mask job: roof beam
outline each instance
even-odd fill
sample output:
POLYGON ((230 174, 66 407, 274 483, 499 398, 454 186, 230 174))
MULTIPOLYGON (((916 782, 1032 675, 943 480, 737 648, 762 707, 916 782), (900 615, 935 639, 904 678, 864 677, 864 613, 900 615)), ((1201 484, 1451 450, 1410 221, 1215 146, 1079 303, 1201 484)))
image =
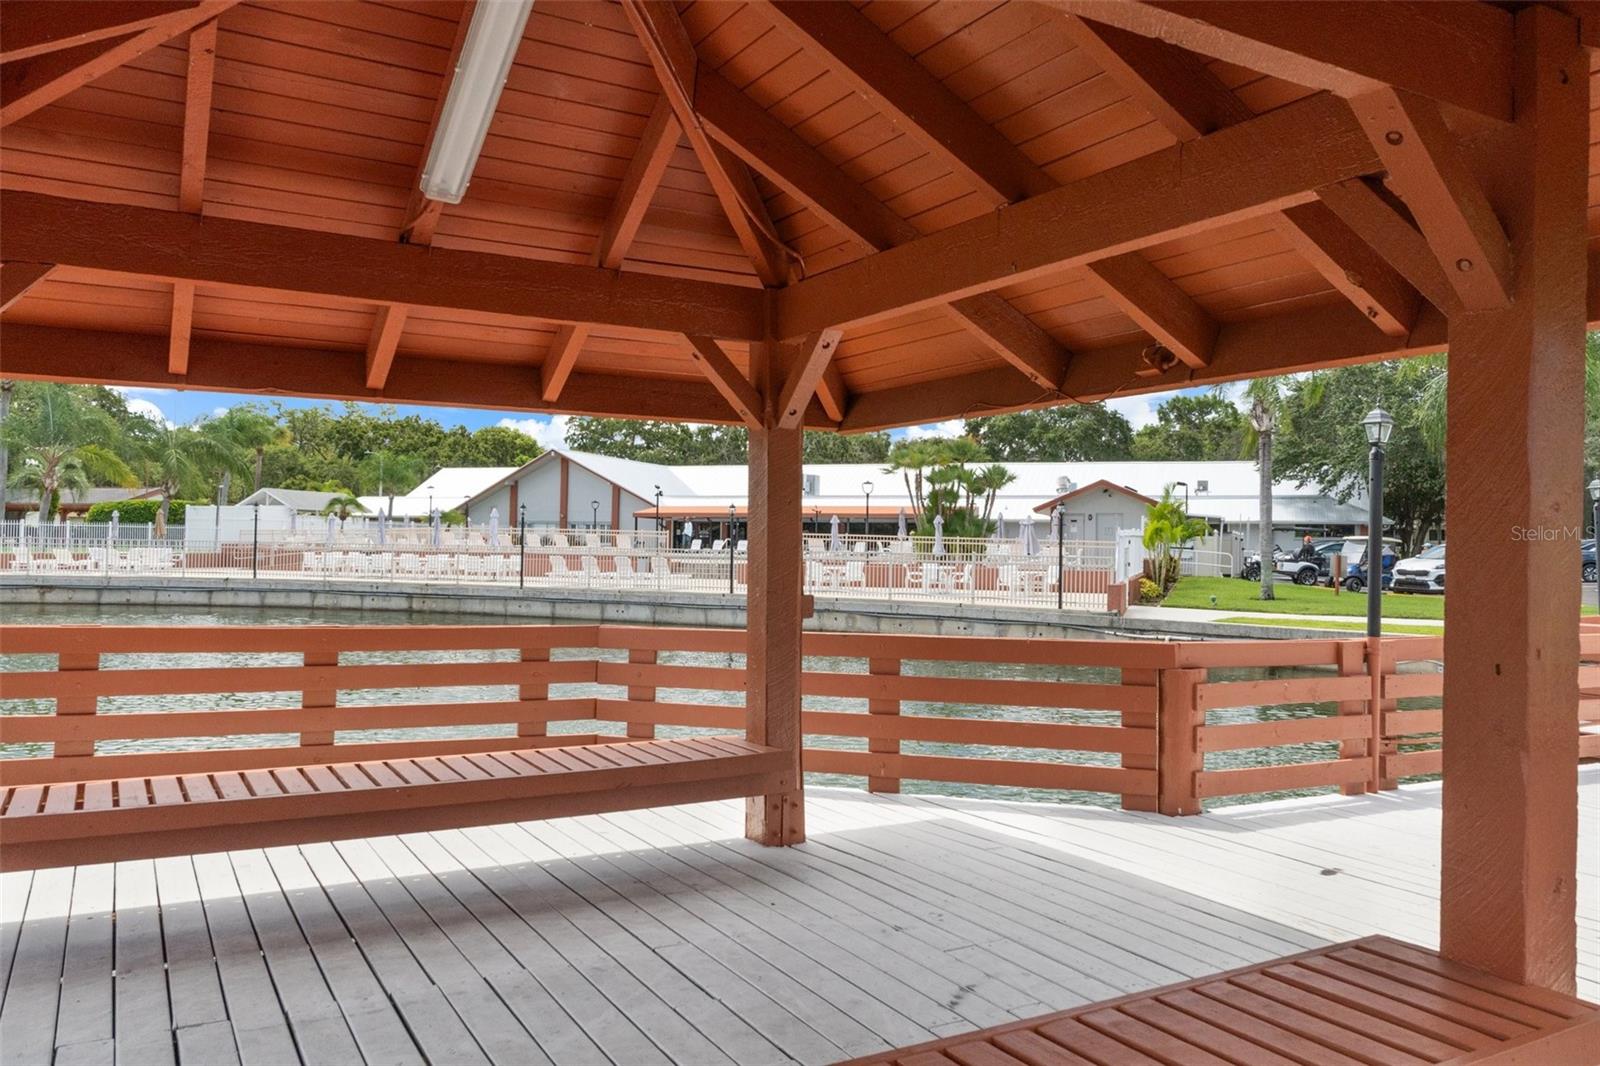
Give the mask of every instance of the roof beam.
POLYGON ((1352 100, 1352 107, 1387 167, 1387 185, 1406 203, 1466 311, 1501 309, 1510 303, 1511 250, 1509 240, 1435 102, 1403 91, 1384 89, 1352 100))
POLYGON ((1096 261, 1088 266, 1088 271, 1107 295, 1131 318, 1188 366, 1201 369, 1210 363, 1218 328, 1216 321, 1164 274, 1136 251, 1096 261))
POLYGON ((763 428, 764 403, 760 394, 746 377, 732 362, 715 339, 702 336, 686 335, 691 357, 697 367, 747 427, 757 429, 763 428))
POLYGON ((7 309, 29 292, 34 286, 46 278, 55 266, 50 263, 14 261, 0 263, 0 311, 7 309))
POLYGON ((68 47, 0 65, 0 129, 56 101, 105 74, 212 19, 231 7, 238 0, 204 0, 194 5, 151 19, 147 28, 126 37, 96 37, 68 47))
MULTIPOLYGON (((793 132, 713 71, 702 69, 696 84, 696 108, 714 138, 864 248, 873 252, 917 239, 919 231, 842 172, 793 132)), ((951 314, 989 347, 1042 389, 1054 389, 1064 374, 1071 353, 998 294, 986 293, 951 304, 951 314)))
MULTIPOLYGON (((706 383, 678 378, 651 379, 645 389, 637 376, 574 373, 558 408, 540 402, 537 383, 524 366, 400 356, 394 360, 382 395, 365 387, 365 353, 298 348, 195 337, 186 378, 169 372, 167 337, 7 323, 5 327, 5 373, 8 378, 164 388, 183 387, 207 390, 342 401, 410 403, 428 405, 720 423, 736 422, 719 393, 706 383)), ((819 409, 813 408, 807 424, 829 426, 819 409)))
POLYGON ((236 286, 331 297, 365 305, 392 303, 509 315, 526 318, 749 339, 766 336, 766 298, 762 292, 742 286, 451 249, 415 247, 386 241, 215 217, 201 218, 149 208, 97 203, 0 189, 0 244, 16 259, 220 286, 236 286))
POLYGON ((795 336, 820 328, 866 322, 1083 265, 1089 262, 1309 201, 1320 186, 1376 172, 1383 165, 1345 102, 1326 94, 1317 94, 1208 136, 1152 154, 797 283, 778 293, 778 336, 795 336))
POLYGON ((848 389, 835 361, 830 360, 825 368, 821 379, 817 387, 817 399, 827 417, 836 422, 842 421, 846 416, 851 400, 848 389))
POLYGON ((1390 85, 1503 122, 1512 119, 1512 16, 1490 4, 1437 4, 1414 0, 1369 3, 1335 0, 1307 4, 1296 0, 1257 0, 1248 4, 1229 0, 1052 0, 1055 6, 1076 15, 1156 39, 1298 84, 1354 98, 1390 85))
POLYGON ((788 250, 781 245, 762 199, 745 165, 709 139, 695 114, 693 101, 699 61, 692 41, 671 0, 623 0, 624 9, 660 83, 661 87, 734 232, 764 285, 781 287, 789 278, 788 250))
POLYGON ((398 343, 408 315, 408 308, 402 305, 386 304, 378 307, 366 353, 365 372, 365 383, 367 388, 381 392, 384 388, 396 354, 398 343))
MULTIPOLYGON (((1254 114, 1210 69, 1199 56, 1176 46, 1084 19, 1066 19, 1077 42, 1180 141, 1188 141, 1253 118, 1254 114)), ((1280 216, 1278 228, 1322 276, 1391 336, 1405 336, 1414 321, 1419 297, 1387 263, 1328 212, 1313 204, 1296 206, 1280 216)))
POLYGON ((774 408, 780 429, 792 429, 801 426, 807 408, 817 391, 825 372, 837 350, 841 334, 836 329, 814 333, 789 344, 791 350, 784 361, 790 367, 781 388, 774 408))
POLYGON ((1024 199, 1052 188, 1056 183, 938 79, 848 2, 813 0, 775 0, 768 5, 781 27, 800 43, 819 52, 831 70, 899 128, 915 137, 987 196, 993 206, 1024 199))
POLYGON ((1450 314, 1460 307, 1460 302, 1452 283, 1425 237, 1370 184, 1363 179, 1352 179, 1318 189, 1319 200, 1363 241, 1372 248, 1435 306, 1450 314))
POLYGON ((425 245, 430 245, 445 204, 425 197, 421 191, 422 179, 459 60, 476 8, 477 0, 464 0, 452 46, 446 60, 416 168, 408 192, 408 199, 399 235, 401 242, 425 245))
POLYGON ((5 6, 5 35, 0 63, 7 63, 102 40, 127 36, 157 27, 168 17, 195 8, 199 0, 100 0, 94 3, 64 4, 57 0, 8 0, 5 6))
POLYGON ((180 379, 188 374, 192 341, 192 328, 195 293, 195 287, 192 282, 180 281, 174 284, 169 333, 167 363, 167 372, 180 379))
MULTIPOLYGON (((664 96, 654 108, 590 257, 590 264, 607 269, 620 268, 664 174, 681 135, 681 131, 664 96)), ((551 404, 558 399, 590 331, 586 324, 564 325, 557 333, 541 365, 540 373, 542 398, 551 404)))
POLYGON ((218 25, 214 19, 189 33, 185 94, 185 106, 179 189, 179 210, 198 215, 202 210, 212 104, 218 25))

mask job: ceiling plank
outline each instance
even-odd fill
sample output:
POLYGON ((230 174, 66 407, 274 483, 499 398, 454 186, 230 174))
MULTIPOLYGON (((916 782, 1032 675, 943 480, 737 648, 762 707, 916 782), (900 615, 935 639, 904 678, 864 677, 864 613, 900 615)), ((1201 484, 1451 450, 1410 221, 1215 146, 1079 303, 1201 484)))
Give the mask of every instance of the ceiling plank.
POLYGON ((54 268, 54 264, 11 260, 0 264, 0 311, 6 310, 28 293, 32 288, 47 277, 54 268))
POLYGON ((451 49, 442 68, 442 75, 418 161, 408 191, 408 200, 399 234, 401 242, 430 246, 445 205, 442 201, 429 199, 421 193, 423 175, 464 44, 474 16, 477 0, 464 0, 451 49))
MULTIPOLYGON (((1088 20, 1068 17, 1066 21, 1076 41, 1180 141, 1188 141, 1253 118, 1255 114, 1210 69, 1199 56, 1173 45, 1088 20)), ((1385 261, 1341 223, 1316 205, 1306 204, 1279 216, 1278 228, 1310 264, 1388 334, 1403 337, 1412 326, 1419 303, 1418 295, 1385 261)))
POLYGON ((503 314, 529 319, 614 326, 741 339, 764 338, 767 326, 766 298, 761 291, 743 286, 452 249, 417 247, 386 241, 215 217, 205 219, 157 209, 92 202, 0 189, 0 243, 11 258, 218 286, 238 286, 338 298, 365 305, 391 303, 503 314))
POLYGON ((764 401, 754 386, 728 357, 716 340, 710 337, 686 335, 692 361, 748 428, 759 429, 763 426, 764 401))
POLYGON ((1344 101, 1319 93, 1200 139, 1163 150, 791 285, 777 295, 779 336, 796 336, 815 329, 866 322, 1061 271, 1236 220, 1274 212, 1311 200, 1317 187, 1378 171, 1383 164, 1344 101))
POLYGON ((94 3, 64 4, 57 0, 9 0, 5 5, 5 34, 0 63, 7 63, 102 40, 127 36, 156 27, 164 18, 195 8, 199 0, 98 0, 94 3))
POLYGON ((726 216, 759 278, 767 286, 781 286, 789 280, 789 253, 776 238, 776 231, 746 166, 710 139, 694 112, 693 97, 699 61, 689 34, 670 0, 623 0, 623 7, 669 103, 726 216))
POLYGON ((195 29, 189 34, 179 192, 179 210, 199 215, 202 210, 212 105, 218 24, 213 20, 195 29))
POLYGON ((365 382, 368 389, 383 391, 389 375, 408 314, 408 308, 402 305, 386 304, 378 307, 366 353, 365 370, 365 382))
POLYGON ((192 341, 192 329, 195 294, 195 284, 187 281, 179 281, 174 286, 168 343, 167 364, 168 373, 181 378, 188 374, 192 341))
MULTIPOLYGON (((712 135, 725 147, 805 204, 819 216, 867 250, 880 250, 916 239, 920 231, 839 170, 820 153, 718 75, 702 67, 696 87, 696 107, 712 135)), ((1071 352, 997 294, 985 293, 955 303, 950 313, 990 348, 1041 388, 1053 389, 1064 374, 1071 352)))
POLYGON ((1499 309, 1510 303, 1511 250, 1509 240, 1435 102, 1390 88, 1352 100, 1352 106, 1386 166, 1388 186, 1405 202, 1465 308, 1470 311, 1499 309))
POLYGON ((0 129, 11 124, 60 99, 105 74, 220 15, 238 0, 205 0, 192 6, 154 18, 146 29, 124 38, 100 38, 0 65, 0 129))
POLYGON ((1490 4, 1438 4, 1417 0, 1392 0, 1382 3, 1280 0, 1075 0, 1052 0, 1055 6, 1076 15, 1169 43, 1303 86, 1353 98, 1390 85, 1494 119, 1508 122, 1512 117, 1512 17, 1507 11, 1490 4))
POLYGON ((792 349, 784 361, 789 367, 788 375, 782 384, 775 407, 779 429, 792 429, 801 426, 806 411, 837 351, 841 334, 836 329, 816 332, 794 342, 786 342, 792 349))
POLYGON ((1459 309, 1460 302, 1453 285, 1425 237, 1364 179, 1352 179, 1318 189, 1319 201, 1323 204, 1435 306, 1449 313, 1459 309))
POLYGON ((1024 199, 1054 187, 1055 183, 1048 175, 852 5, 841 0, 775 0, 768 5, 781 27, 800 43, 820 53, 830 70, 866 99, 899 129, 912 135, 987 196, 993 206, 1024 199))
MULTIPOLYGON (((311 349, 194 337, 186 378, 169 372, 167 337, 8 323, 5 327, 5 370, 7 378, 163 388, 182 387, 206 390, 341 401, 384 402, 613 417, 671 419, 713 423, 735 422, 724 399, 708 383, 686 378, 653 379, 643 389, 637 376, 574 373, 558 408, 540 402, 537 384, 524 365, 480 363, 401 355, 395 358, 382 396, 366 387, 364 352, 311 349)), ((829 426, 818 406, 807 417, 810 425, 829 426)))
POLYGON ((1090 263, 1088 270, 1109 298, 1148 333, 1190 367, 1200 368, 1209 365, 1218 329, 1217 322, 1175 283, 1139 253, 1132 252, 1090 263))
MULTIPOLYGON (((590 265, 609 269, 620 268, 659 185, 682 133, 665 97, 659 99, 646 126, 590 257, 590 265)), ((557 333, 540 368, 541 391, 544 401, 552 403, 558 400, 590 331, 585 324, 564 325, 557 333)))

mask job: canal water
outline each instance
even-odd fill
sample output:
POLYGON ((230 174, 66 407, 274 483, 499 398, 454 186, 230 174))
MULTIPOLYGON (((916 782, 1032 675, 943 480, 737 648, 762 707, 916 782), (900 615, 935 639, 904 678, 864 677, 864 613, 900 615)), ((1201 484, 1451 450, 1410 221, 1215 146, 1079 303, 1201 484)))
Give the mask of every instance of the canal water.
MULTIPOLYGON (((438 624, 438 618, 400 613, 254 608, 171 611, 156 607, 55 606, 8 606, 3 617, 10 624, 223 625, 438 624)), ((246 692, 229 694, 102 698, 99 714, 295 707, 299 693, 246 692)), ((924 716, 1116 725, 1117 712, 904 701, 901 713, 924 716)), ((1120 673, 1114 668, 905 662, 905 674, 1117 683, 1120 673)), ((901 748, 906 753, 1116 766, 1116 754, 906 741, 901 748)), ((1118 797, 1100 793, 913 781, 903 782, 904 792, 1117 806, 1118 797)), ((104 657, 101 668, 299 665, 299 655, 209 653, 104 657)), ((445 703, 516 699, 513 686, 460 686, 430 689, 365 690, 344 695, 364 705, 420 702, 445 703)), ((1266 749, 1248 749, 1208 755, 1207 769, 1224 769, 1336 758, 1335 743, 1311 743, 1266 749)), ((164 738, 157 740, 100 742, 98 753, 293 745, 293 734, 214 738, 164 738)), ((508 726, 467 726, 339 732, 340 742, 511 735, 508 726)), ((1282 720, 1335 714, 1336 706, 1331 703, 1232 708, 1208 713, 1209 724, 1282 720)), ((504 651, 345 654, 344 663, 510 661, 516 652, 504 651)), ((662 701, 739 705, 741 693, 660 688, 657 694, 662 701)), ((676 652, 661 654, 661 664, 743 667, 740 654, 676 652)), ((551 698, 624 697, 619 687, 588 684, 551 685, 551 698)), ((866 659, 807 657, 807 669, 845 673, 866 673, 866 659)), ((7 654, 0 646, 0 671, 49 669, 54 657, 7 654)), ((807 696, 806 708, 865 713, 865 700, 807 696)), ((1213 680, 1245 680, 1294 675, 1293 669, 1213 670, 1213 680)), ((53 702, 0 699, 0 715, 49 714, 53 702)), ((627 660, 624 649, 555 649, 553 658, 627 660)), ((807 747, 865 750, 864 739, 808 736, 807 747)), ((48 746, 0 743, 0 759, 48 755, 48 746)), ((811 773, 809 783, 864 786, 863 777, 811 773)), ((550 733, 596 733, 597 722, 551 723, 550 733)), ((1208 801, 1207 807, 1308 793, 1288 792, 1208 801)), ((713 731, 662 726, 658 735, 671 736, 713 731)), ((622 733, 621 724, 598 723, 600 732, 622 733)))

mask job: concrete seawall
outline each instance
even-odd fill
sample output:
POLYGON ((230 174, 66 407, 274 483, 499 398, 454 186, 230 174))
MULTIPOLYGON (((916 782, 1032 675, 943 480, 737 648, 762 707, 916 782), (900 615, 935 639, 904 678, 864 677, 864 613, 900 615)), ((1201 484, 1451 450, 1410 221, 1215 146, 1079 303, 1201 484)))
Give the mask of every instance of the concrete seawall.
MULTIPOLYGON (((743 598, 693 593, 652 594, 638 591, 530 589, 349 581, 314 582, 286 579, 172 579, 75 577, 60 575, 48 579, 9 577, 0 582, 0 606, 158 606, 201 609, 265 608, 416 613, 475 622, 502 621, 551 622, 597 622, 739 628, 746 624, 743 598)), ((1178 639, 1282 639, 1333 636, 1326 630, 1207 623, 1176 619, 1126 618, 1094 612, 1058 612, 953 603, 882 603, 820 597, 806 628, 827 632, 894 633, 973 636, 1106 638, 1150 636, 1178 639)))

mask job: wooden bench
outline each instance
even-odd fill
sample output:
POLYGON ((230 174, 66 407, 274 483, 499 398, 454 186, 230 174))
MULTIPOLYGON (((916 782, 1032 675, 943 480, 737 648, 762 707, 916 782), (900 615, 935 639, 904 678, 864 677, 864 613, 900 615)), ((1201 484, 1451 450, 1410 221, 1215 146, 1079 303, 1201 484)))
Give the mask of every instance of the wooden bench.
POLYGON ((1299 1064, 1414 1066, 1426 1063, 1472 1063, 1481 1066, 1592 1066, 1600 1062, 1600 1008, 1572 997, 1508 982, 1441 958, 1437 953, 1375 936, 1126 997, 855 1060, 846 1066, 1288 1066, 1299 1064))
POLYGON ((786 753, 735 737, 701 737, 622 743, 589 744, 106 780, 25 785, 0 789, 0 871, 331 840, 505 822, 754 795, 795 786, 786 753))

